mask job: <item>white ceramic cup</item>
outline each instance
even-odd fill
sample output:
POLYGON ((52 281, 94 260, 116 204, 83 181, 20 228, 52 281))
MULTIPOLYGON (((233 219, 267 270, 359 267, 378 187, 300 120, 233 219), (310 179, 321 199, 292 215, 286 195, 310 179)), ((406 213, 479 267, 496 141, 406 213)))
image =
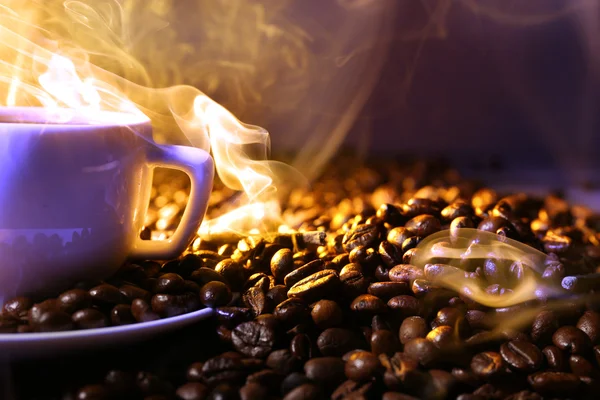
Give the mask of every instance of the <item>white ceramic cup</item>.
POLYGON ((185 146, 159 145, 152 141, 152 129, 149 119, 118 113, 96 113, 94 122, 79 113, 73 112, 66 123, 47 122, 56 118, 52 111, 40 108, 0 108, 0 301, 18 295, 35 295, 65 289, 76 281, 102 279, 111 275, 128 259, 170 259, 181 253, 194 237, 205 214, 213 180, 214 168, 211 156, 204 150, 185 146), (154 167, 163 167, 181 170, 190 176, 191 194, 180 224, 170 239, 161 241, 140 240, 139 236, 149 204, 154 167))

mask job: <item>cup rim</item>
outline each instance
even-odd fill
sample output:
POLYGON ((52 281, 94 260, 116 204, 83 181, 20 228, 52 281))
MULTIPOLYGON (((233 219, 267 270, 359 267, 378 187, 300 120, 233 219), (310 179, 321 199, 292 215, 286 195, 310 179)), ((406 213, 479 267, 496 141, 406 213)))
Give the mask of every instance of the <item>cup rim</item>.
POLYGON ((126 126, 145 125, 150 123, 150 119, 141 112, 135 113, 130 113, 100 110, 92 110, 61 108, 30 107, 22 106, 0 106, 0 126, 15 125, 40 126, 65 126, 99 128, 104 127, 126 126))

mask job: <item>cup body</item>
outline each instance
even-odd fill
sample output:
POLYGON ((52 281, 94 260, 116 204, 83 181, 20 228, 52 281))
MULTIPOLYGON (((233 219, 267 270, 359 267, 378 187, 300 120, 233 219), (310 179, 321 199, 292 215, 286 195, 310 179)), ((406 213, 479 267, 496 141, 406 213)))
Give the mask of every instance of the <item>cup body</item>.
POLYGON ((1 110, 0 120, 0 299, 16 295, 38 294, 66 287, 76 281, 104 278, 115 272, 126 259, 142 228, 151 190, 151 171, 147 163, 147 156, 156 145, 151 141, 151 126, 148 120, 136 120, 116 124, 104 123, 87 124, 71 120, 68 124, 34 123, 41 118, 31 109, 22 112, 35 114, 15 119, 13 110, 1 110))

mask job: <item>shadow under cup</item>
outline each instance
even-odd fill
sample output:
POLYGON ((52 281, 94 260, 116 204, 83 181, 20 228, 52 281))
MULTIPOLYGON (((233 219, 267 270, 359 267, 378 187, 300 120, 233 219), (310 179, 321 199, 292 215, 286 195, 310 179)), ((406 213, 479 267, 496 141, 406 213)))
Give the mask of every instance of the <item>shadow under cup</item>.
MULTIPOLYGON (((142 229, 151 191, 152 155, 161 149, 179 146, 159 146, 152 141, 152 129, 149 120, 138 117, 125 118, 122 114, 104 113, 105 121, 89 122, 76 115, 67 123, 48 123, 48 116, 43 109, 31 108, 0 109, 0 301, 15 295, 30 295, 65 289, 76 281, 100 279, 110 276, 131 255, 142 229)), ((207 153, 199 149, 189 149, 200 152, 206 164, 206 174, 203 191, 207 200, 212 184, 212 161, 207 153)), ((192 222, 198 226, 201 218, 192 222)))

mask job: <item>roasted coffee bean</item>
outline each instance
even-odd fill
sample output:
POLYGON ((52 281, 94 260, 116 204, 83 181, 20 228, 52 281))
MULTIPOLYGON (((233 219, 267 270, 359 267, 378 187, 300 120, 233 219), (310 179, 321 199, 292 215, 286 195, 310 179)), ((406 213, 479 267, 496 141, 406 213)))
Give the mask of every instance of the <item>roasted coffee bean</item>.
POLYGON ((376 225, 361 224, 352 230, 346 233, 342 239, 342 243, 345 251, 349 252, 358 246, 363 246, 368 247, 378 239, 379 235, 378 229, 376 225))
POLYGON ((387 237, 387 241, 396 246, 401 248, 405 240, 413 236, 417 235, 406 227, 396 227, 398 228, 391 229, 388 233, 387 237))
POLYGON ((299 359, 292 354, 289 349, 279 349, 271 352, 267 358, 266 363, 268 367, 281 374, 287 375, 301 367, 301 363, 299 359))
POLYGON ((320 387, 314 384, 310 383, 305 383, 294 388, 287 393, 283 400, 321 400, 325 399, 324 393, 320 387))
POLYGON ((314 343, 313 343, 308 335, 301 333, 297 333, 293 338, 290 343, 290 352, 297 358, 304 361, 313 357, 317 353, 318 349, 314 343))
POLYGON ((260 400, 268 397, 268 388, 257 383, 247 383, 239 389, 239 396, 240 400, 260 400))
POLYGON ((74 326, 70 315, 64 311, 54 310, 43 312, 35 325, 35 330, 39 332, 54 332, 72 330, 74 326))
POLYGON ((376 355, 383 354, 392 355, 396 352, 400 350, 400 343, 396 334, 388 330, 373 330, 370 339, 370 344, 371 352, 376 355))
POLYGON ((405 253, 417 247, 420 242, 422 241, 423 237, 421 236, 412 236, 414 237, 407 238, 403 243, 401 247, 401 253, 405 253))
POLYGON ((408 295, 402 295, 391 298, 388 302, 387 305, 391 311, 399 315, 399 317, 403 319, 407 317, 420 315, 422 313, 423 305, 421 301, 415 297, 408 295))
POLYGON ((184 279, 179 274, 170 272, 161 275, 157 278, 154 289, 154 293, 179 294, 183 292, 184 286, 184 279))
POLYGON ((500 348, 500 353, 503 359, 511 369, 517 371, 532 372, 537 370, 541 367, 543 360, 543 354, 535 345, 525 341, 510 341, 503 344, 500 348))
POLYGON ((131 311, 136 321, 141 322, 147 322, 156 320, 160 318, 158 314, 152 310, 149 304, 145 301, 141 299, 135 299, 132 303, 131 307, 131 311))
POLYGON ((368 293, 377 297, 385 301, 387 301, 393 297, 401 295, 410 294, 410 288, 408 283, 404 282, 374 282, 369 285, 368 289, 368 293))
POLYGON ((108 388, 103 385, 97 384, 93 384, 91 385, 87 385, 78 390, 75 396, 76 400, 108 400, 111 398, 111 394, 108 388))
POLYGON ((385 303, 377 297, 369 294, 365 294, 357 297, 353 300, 350 306, 351 310, 360 315, 366 315, 370 317, 373 315, 387 312, 387 308, 385 303))
POLYGON ((553 311, 549 311, 545 310, 537 314, 532 324, 531 333, 531 337, 533 341, 539 343, 543 344, 550 343, 552 339, 552 336, 559 327, 558 319, 556 315, 553 311))
POLYGON ((361 351, 352 354, 345 363, 345 374, 347 378, 357 382, 367 381, 382 373, 384 369, 376 355, 366 351, 361 351))
POLYGON ((115 306, 111 311, 110 314, 110 319, 112 324, 117 326, 131 324, 137 322, 132 313, 130 305, 123 304, 115 306))
POLYGON ((569 358, 569 363, 571 372, 581 377, 596 377, 598 374, 591 362, 586 359, 580 355, 572 354, 569 358))
POLYGON ((311 313, 312 320, 319 329, 325 329, 338 326, 343 322, 343 314, 339 305, 335 302, 331 300, 321 300, 313 305, 311 313))
POLYGON ((332 394, 331 397, 332 400, 341 400, 351 398, 371 398, 376 395, 379 390, 376 387, 373 382, 356 382, 351 380, 347 380, 338 386, 332 394))
MULTIPOLYGON (((216 265, 214 270, 225 278, 225 283, 229 284, 232 291, 239 291, 242 287, 243 284, 246 279, 246 273, 244 269, 243 265, 231 259, 224 259, 216 265)), ((192 278, 194 275, 192 273, 192 278)))
POLYGON ((269 290, 266 294, 267 300, 268 298, 272 305, 277 305, 286 300, 287 296, 288 288, 284 285, 276 285, 269 289, 269 290))
POLYGON ((426 339, 422 338, 416 338, 409 341, 404 344, 404 353, 408 356, 419 362, 423 367, 428 368, 432 366, 439 358, 439 349, 430 341, 426 339))
POLYGON ((564 326, 557 329, 552 338, 553 344, 559 348, 559 349, 567 351, 574 354, 583 354, 591 348, 590 338, 581 330, 573 326, 564 326))
POLYGON ((191 293, 185 293, 180 295, 168 294, 157 294, 152 297, 151 306, 153 311, 162 317, 170 317, 180 315, 198 310, 201 306, 200 301, 196 295, 191 293))
POLYGON ((289 289, 288 294, 289 297, 297 297, 309 302, 315 301, 324 297, 330 296, 336 292, 340 285, 340 280, 336 271, 331 269, 327 269, 313 274, 303 279, 295 284, 289 289))
POLYGON ((140 265, 144 271, 145 274, 147 278, 155 278, 159 275, 161 267, 161 266, 158 262, 152 261, 145 261, 140 264, 140 265))
POLYGON ((132 302, 135 298, 140 298, 148 302, 151 300, 152 294, 148 291, 136 286, 132 285, 124 285, 119 287, 119 290, 123 296, 127 299, 128 302, 132 302))
POLYGON ((307 377, 316 383, 328 386, 336 385, 345 380, 345 364, 341 358, 337 357, 316 357, 318 358, 313 358, 306 362, 304 366, 304 371, 307 377))
POLYGON ((462 217, 469 217, 473 215, 474 211, 472 207, 468 204, 463 201, 459 200, 447 206, 441 210, 440 214, 442 218, 445 222, 450 222, 457 218, 462 217))
POLYGON ((454 328, 450 326, 444 325, 440 325, 433 329, 427 334, 426 339, 430 341, 437 347, 441 349, 448 349, 453 347, 458 344, 458 338, 454 328))
POLYGON ((487 312, 479 310, 468 310, 465 315, 465 318, 469 324, 470 329, 491 329, 495 325, 491 316, 487 312))
POLYGON ((190 277, 191 280, 202 286, 207 283, 215 281, 219 281, 227 284, 227 279, 222 275, 210 268, 205 267, 201 267, 193 272, 190 277))
POLYGON ((543 238, 542 237, 542 242, 544 246, 544 250, 548 253, 563 254, 567 252, 571 249, 572 245, 572 239, 567 236, 558 234, 549 230, 543 238))
POLYGON ((59 310, 58 303, 56 299, 49 299, 43 301, 39 303, 34 304, 30 309, 28 313, 28 317, 30 324, 34 325, 38 323, 42 315, 46 312, 51 311, 55 311, 59 310))
POLYGON ((33 302, 30 298, 21 296, 12 299, 4 304, 3 309, 3 313, 12 316, 16 318, 20 318, 25 317, 33 305, 33 302))
POLYGON ((284 377, 279 373, 270 369, 264 369, 248 376, 245 383, 255 383, 267 388, 271 392, 276 392, 279 388, 284 377))
POLYGON ((564 354, 561 349, 555 346, 551 345, 545 347, 542 351, 549 369, 553 371, 564 371, 566 367, 566 363, 565 359, 564 354))
POLYGON ((379 254, 381 259, 386 266, 392 267, 402 262, 402 258, 403 252, 402 254, 401 248, 387 241, 382 241, 379 246, 379 254))
POLYGON ((81 329, 87 329, 102 328, 108 326, 109 322, 107 316, 101 312, 95 309, 91 308, 87 308, 75 312, 72 316, 72 320, 76 328, 81 329))
POLYGON ((231 291, 227 285, 222 282, 216 281, 208 283, 201 287, 200 294, 200 302, 207 307, 219 307, 224 306, 230 302, 232 297, 231 291))
POLYGON ((563 372, 539 372, 528 377, 529 384, 538 392, 544 395, 554 396, 573 395, 580 385, 580 381, 577 375, 563 372))
POLYGON ((349 262, 352 263, 360 264, 370 270, 382 262, 382 258, 376 250, 372 248, 367 248, 363 246, 358 246, 352 250, 349 254, 349 262))
POLYGON ((273 313, 276 319, 285 326, 289 327, 304 323, 310 319, 310 311, 306 303, 302 299, 296 298, 291 298, 279 304, 275 309, 273 313))
POLYGON ((243 291, 245 291, 252 287, 256 287, 265 293, 269 290, 270 285, 269 276, 261 272, 250 275, 246 281, 243 286, 243 291))
POLYGON ((286 287, 290 288, 302 280, 324 269, 324 262, 321 260, 313 260, 300 267, 289 273, 285 276, 284 281, 286 287))
POLYGON ((597 345, 600 341, 600 313, 592 311, 586 311, 581 317, 578 321, 576 327, 585 333, 590 339, 592 345, 597 345))
POLYGON ((323 356, 336 356, 341 357, 342 355, 355 348, 359 345, 359 339, 352 330, 340 328, 328 328, 320 334, 317 340, 317 345, 320 351, 323 356))
POLYGON ((249 357, 266 357, 273 347, 275 343, 275 331, 271 327, 263 325, 257 322, 252 321, 248 322, 245 322, 237 326, 232 332, 232 342, 236 350, 249 357))
POLYGON ((377 209, 376 216, 382 220, 383 222, 388 224, 394 227, 400 225, 405 220, 400 210, 395 206, 391 204, 384 203, 377 209))
POLYGON ((127 304, 127 299, 121 293, 117 287, 106 283, 96 286, 89 290, 89 293, 92 299, 92 303, 100 307, 105 308, 112 309, 115 305, 120 304, 127 304))
POLYGON ((339 277, 344 294, 349 298, 353 298, 365 292, 369 285, 370 281, 365 276, 363 272, 363 267, 359 264, 351 263, 342 268, 339 277))
MULTIPOLYGON (((415 236, 426 237, 440 230, 441 226, 440 222, 437 218, 432 215, 427 214, 423 214, 417 216, 406 222, 405 227, 417 235, 415 236)), ((404 248, 404 241, 403 246, 404 248)))
POLYGON ((476 228, 471 217, 464 216, 460 216, 455 218, 451 221, 449 229, 451 238, 458 238, 460 233, 460 229, 467 228, 476 228))
POLYGON ((257 286, 253 286, 246 291, 242 296, 242 301, 244 305, 252 310, 254 316, 258 316, 266 313, 272 309, 270 302, 266 296, 265 291, 261 287, 257 286))
POLYGON ((399 337, 402 344, 405 344, 411 340, 417 338, 425 338, 428 331, 426 321, 422 318, 418 316, 411 316, 404 319, 400 327, 399 332, 399 337))
POLYGON ((394 282, 405 282, 411 285, 415 279, 420 279, 424 278, 424 273, 423 269, 417 267, 409 264, 402 264, 394 267, 390 270, 389 275, 390 280, 394 282))
POLYGON ((178 399, 185 400, 201 400, 206 398, 209 392, 208 386, 198 382, 189 382, 179 387, 176 391, 176 395, 178 399))
POLYGON ((281 387, 281 394, 285 395, 297 387, 311 382, 303 373, 297 372, 293 372, 286 376, 282 382, 281 387))
POLYGON ((560 263, 556 263, 548 266, 545 268, 542 274, 542 279, 553 284, 557 285, 561 284, 562 281, 565 276, 565 269, 564 265, 560 263))
POLYGON ((577 293, 586 293, 590 291, 595 291, 600 289, 600 273, 596 273, 592 274, 582 275, 568 276, 564 277, 561 282, 561 286, 566 290, 570 292, 577 293))
POLYGON ((473 357, 470 365, 473 372, 479 377, 487 379, 495 377, 503 373, 505 366, 502 356, 498 353, 490 351, 486 351, 478 354, 473 357))
POLYGON ((239 307, 217 307, 215 312, 217 319, 220 323, 225 324, 231 328, 243 322, 249 321, 252 317, 252 313, 249 308, 239 307))

